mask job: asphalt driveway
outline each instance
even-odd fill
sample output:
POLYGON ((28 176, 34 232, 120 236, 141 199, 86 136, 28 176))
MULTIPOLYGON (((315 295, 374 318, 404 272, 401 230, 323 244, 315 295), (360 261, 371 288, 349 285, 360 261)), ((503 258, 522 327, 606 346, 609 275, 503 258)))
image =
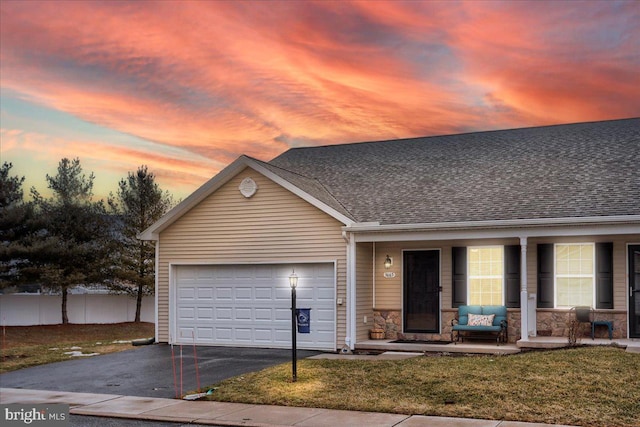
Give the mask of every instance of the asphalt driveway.
MULTIPOLYGON (((164 344, 155 344, 111 354, 83 358, 33 367, 6 373, 0 375, 0 387, 33 389, 76 392, 101 393, 135 396, 171 398, 175 397, 174 380, 171 346, 164 344)), ((231 377, 258 370, 271 366, 291 361, 291 350, 218 347, 197 347, 196 352, 200 385, 204 387, 231 377)), ((183 346, 181 358, 180 347, 174 345, 173 349, 176 371, 177 390, 180 391, 180 373, 182 368, 182 387, 183 393, 197 389, 196 370, 193 346, 183 346)), ((298 359, 318 354, 318 352, 298 350, 298 359)))

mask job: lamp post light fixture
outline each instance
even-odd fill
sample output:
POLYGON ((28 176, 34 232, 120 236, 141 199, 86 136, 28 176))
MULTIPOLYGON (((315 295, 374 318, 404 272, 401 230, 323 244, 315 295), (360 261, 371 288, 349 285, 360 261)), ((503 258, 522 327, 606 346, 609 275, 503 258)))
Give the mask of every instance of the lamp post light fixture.
POLYGON ((296 324, 297 320, 296 311, 296 289, 298 281, 298 277, 294 269, 292 273, 289 277, 289 282, 291 289, 291 299, 292 307, 291 305, 292 315, 292 382, 297 382, 297 343, 296 324))

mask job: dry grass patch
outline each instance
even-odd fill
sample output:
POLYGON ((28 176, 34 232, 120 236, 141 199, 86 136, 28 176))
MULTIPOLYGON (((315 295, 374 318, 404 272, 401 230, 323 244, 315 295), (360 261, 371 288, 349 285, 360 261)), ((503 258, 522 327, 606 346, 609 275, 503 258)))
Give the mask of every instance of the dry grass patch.
POLYGON ((609 347, 592 347, 540 352, 530 352, 512 356, 422 357, 400 361, 301 360, 298 367, 298 382, 291 383, 291 365, 286 364, 227 380, 215 386, 214 400, 225 401, 396 413, 462 417, 592 426, 636 426, 640 415, 640 355, 609 347))
POLYGON ((143 322, 138 323, 128 322, 115 324, 78 324, 56 325, 26 326, 10 326, 4 327, 0 330, 2 342, 0 373, 37 365, 67 360, 74 357, 64 353, 74 351, 80 351, 84 354, 97 353, 103 354, 126 350, 132 348, 130 341, 134 339, 152 337, 154 333, 154 324, 143 322))

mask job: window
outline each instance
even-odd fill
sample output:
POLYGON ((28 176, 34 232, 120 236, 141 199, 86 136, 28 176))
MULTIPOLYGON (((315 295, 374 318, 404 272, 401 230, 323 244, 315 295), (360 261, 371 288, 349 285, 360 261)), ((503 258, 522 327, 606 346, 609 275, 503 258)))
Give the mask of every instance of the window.
POLYGON ((502 246, 490 247, 469 247, 468 264, 468 304, 475 305, 503 305, 504 263, 503 265, 504 251, 502 246))
POLYGON ((555 244, 555 279, 556 307, 590 306, 594 307, 595 295, 594 277, 595 275, 595 252, 593 243, 583 243, 579 244, 555 244))

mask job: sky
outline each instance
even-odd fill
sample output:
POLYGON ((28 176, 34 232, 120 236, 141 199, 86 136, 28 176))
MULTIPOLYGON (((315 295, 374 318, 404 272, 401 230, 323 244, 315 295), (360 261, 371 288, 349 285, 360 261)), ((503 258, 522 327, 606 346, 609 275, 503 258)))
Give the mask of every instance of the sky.
POLYGON ((79 158, 86 174, 95 173, 95 200, 116 192, 118 181, 145 164, 162 188, 182 200, 243 153, 267 162, 289 148, 635 117, 640 114, 640 1, 276 1, 70 1, 0 0, 0 161, 13 163, 12 175, 25 176, 25 196, 31 186, 46 195, 46 174, 53 176, 61 158, 79 158))

